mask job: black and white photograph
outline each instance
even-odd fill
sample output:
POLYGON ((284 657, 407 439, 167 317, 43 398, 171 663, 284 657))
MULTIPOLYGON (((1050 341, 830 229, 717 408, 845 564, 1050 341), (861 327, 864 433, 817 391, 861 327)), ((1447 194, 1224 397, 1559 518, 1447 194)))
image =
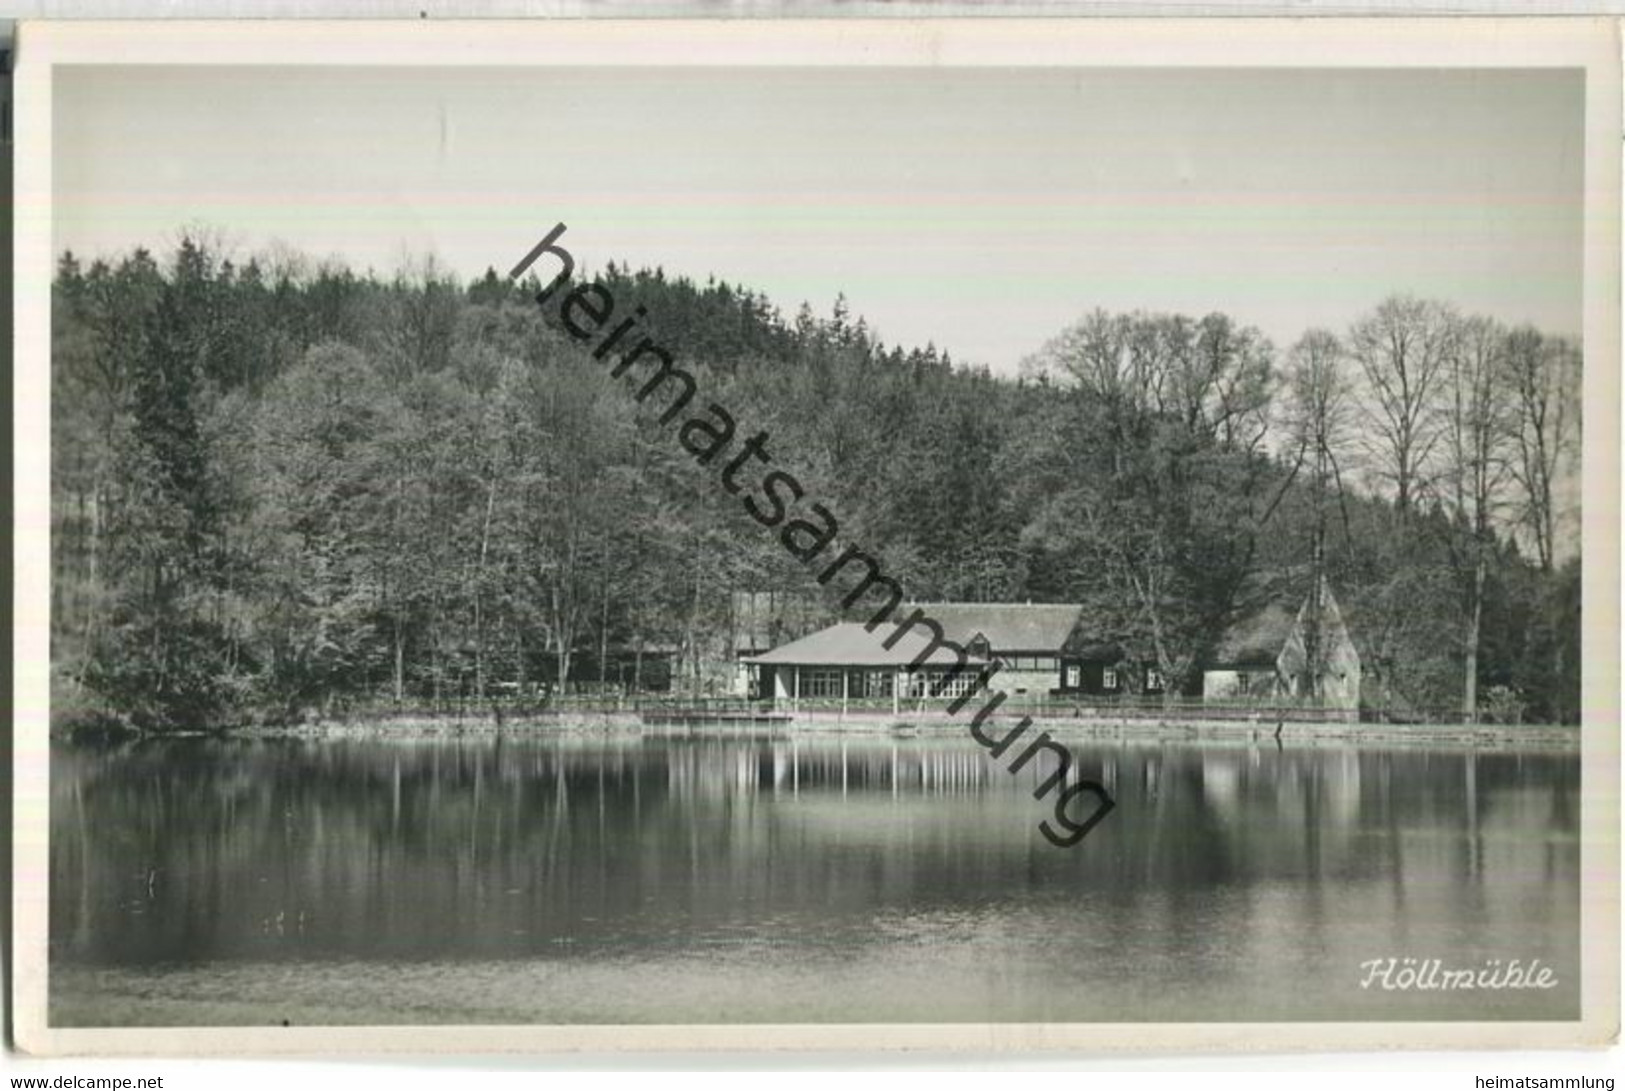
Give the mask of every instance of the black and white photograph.
POLYGON ((612 1027, 629 1042, 779 1041, 889 1028, 871 1043, 1095 1042, 1206 1025, 1211 1045, 1314 1041, 1596 1045, 1618 1034, 1618 39, 1607 21, 1268 28, 973 21, 686 24, 651 22, 465 27, 24 25, 18 42, 17 1003, 40 1050, 86 1047, 110 1030, 202 1050, 385 1034, 458 1027, 518 1044, 612 1027))

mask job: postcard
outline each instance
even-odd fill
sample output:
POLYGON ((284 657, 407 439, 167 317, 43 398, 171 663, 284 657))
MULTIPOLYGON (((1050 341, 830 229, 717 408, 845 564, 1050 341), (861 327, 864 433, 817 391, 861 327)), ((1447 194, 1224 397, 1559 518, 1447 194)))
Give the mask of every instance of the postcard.
POLYGON ((638 1049, 1293 1049, 1605 1045, 1618 1034, 1620 49, 1614 20, 827 20, 345 23, 24 23, 16 52, 15 998, 19 1046, 35 1054, 638 1049))

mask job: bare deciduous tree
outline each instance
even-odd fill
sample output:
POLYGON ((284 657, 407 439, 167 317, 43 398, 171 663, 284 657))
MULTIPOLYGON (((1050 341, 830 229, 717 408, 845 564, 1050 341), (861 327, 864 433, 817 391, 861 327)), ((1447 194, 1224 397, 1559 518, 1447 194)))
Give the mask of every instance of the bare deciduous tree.
POLYGON ((1256 450, 1266 434, 1274 374, 1272 345, 1256 327, 1238 325, 1226 315, 1215 313, 1196 321, 1185 315, 1138 313, 1116 316, 1097 309, 1050 341, 1041 351, 1022 364, 1025 375, 1066 376, 1108 405, 1135 415, 1175 420, 1188 432, 1213 438, 1229 449, 1256 450))
POLYGON ((1491 554, 1496 546, 1494 523, 1507 501, 1512 469, 1510 458, 1517 425, 1514 402, 1504 374, 1505 332, 1491 319, 1477 317, 1456 321, 1451 351, 1439 391, 1439 413, 1444 444, 1436 494, 1452 515, 1461 540, 1451 542, 1451 558, 1463 581, 1465 625, 1462 643, 1464 662, 1463 713, 1467 722, 1477 722, 1477 675, 1486 579, 1491 554))
POLYGON ((1576 452, 1581 427, 1580 390, 1582 359, 1579 349, 1564 339, 1547 336, 1525 325, 1507 336, 1504 363, 1517 414, 1515 441, 1517 456, 1513 469, 1524 498, 1518 520, 1532 540, 1540 566, 1544 571, 1552 571, 1559 520, 1557 485, 1565 464, 1576 452))
POLYGON ((1351 326, 1347 346, 1365 378, 1370 469, 1377 478, 1393 485, 1395 509, 1403 519, 1407 517, 1438 439, 1435 392, 1445 373, 1457 327, 1452 311, 1444 305, 1407 296, 1391 296, 1351 326))
POLYGON ((1210 314, 1201 321, 1192 362, 1180 384, 1187 421, 1198 422, 1227 448, 1255 450, 1267 432, 1274 377, 1272 344, 1255 328, 1238 326, 1224 314, 1210 314))

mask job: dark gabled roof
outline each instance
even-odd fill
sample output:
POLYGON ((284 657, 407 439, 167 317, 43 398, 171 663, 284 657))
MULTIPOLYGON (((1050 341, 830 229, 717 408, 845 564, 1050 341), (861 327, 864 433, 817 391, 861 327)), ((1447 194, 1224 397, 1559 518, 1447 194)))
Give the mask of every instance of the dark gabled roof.
MULTIPOLYGON (((888 650, 884 643, 897 631, 895 626, 884 623, 871 632, 860 623, 843 621, 760 655, 742 657, 742 662, 769 665, 855 666, 906 667, 928 647, 930 638, 922 625, 907 630, 888 650)), ((927 662, 931 665, 954 665, 959 660, 951 650, 938 646, 927 662)), ((967 656, 967 662, 981 662, 976 657, 967 656)))
POLYGON ((1083 607, 1076 604, 947 603, 916 603, 903 606, 892 616, 901 621, 917 609, 940 624, 947 638, 966 644, 978 634, 985 636, 993 652, 1045 652, 1053 654, 1061 649, 1077 625, 1083 607))
POLYGON ((1205 665, 1205 669, 1250 669, 1273 668, 1296 624, 1296 613, 1278 601, 1269 603, 1231 624, 1224 632, 1205 665))
MULTIPOLYGON (((1211 655, 1205 660, 1203 669, 1255 669, 1276 668, 1284 651, 1297 633, 1299 655, 1302 651, 1299 617, 1307 600, 1307 568, 1278 570, 1260 575, 1245 587, 1237 619, 1225 630, 1211 655)), ((1350 640, 1344 619, 1330 583, 1322 576, 1324 620, 1332 639, 1350 640)))
POLYGON ((1097 634, 1086 633, 1081 629, 1074 633, 1063 648, 1063 654, 1068 658, 1097 663, 1112 664, 1123 660, 1126 655, 1124 648, 1118 643, 1100 638, 1097 634))

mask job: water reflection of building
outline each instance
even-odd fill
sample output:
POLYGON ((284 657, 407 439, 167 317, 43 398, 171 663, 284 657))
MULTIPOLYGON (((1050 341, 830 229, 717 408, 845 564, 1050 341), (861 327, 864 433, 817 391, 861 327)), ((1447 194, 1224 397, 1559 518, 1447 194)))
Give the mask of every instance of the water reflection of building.
POLYGON ((645 772, 662 783, 669 798, 685 800, 719 800, 766 793, 777 796, 869 794, 891 796, 902 794, 940 796, 980 793, 991 783, 1003 788, 1010 778, 986 760, 982 752, 974 747, 949 748, 869 742, 859 745, 804 745, 793 739, 776 739, 747 743, 733 742, 699 746, 672 746, 645 754, 645 762, 658 763, 645 772))

